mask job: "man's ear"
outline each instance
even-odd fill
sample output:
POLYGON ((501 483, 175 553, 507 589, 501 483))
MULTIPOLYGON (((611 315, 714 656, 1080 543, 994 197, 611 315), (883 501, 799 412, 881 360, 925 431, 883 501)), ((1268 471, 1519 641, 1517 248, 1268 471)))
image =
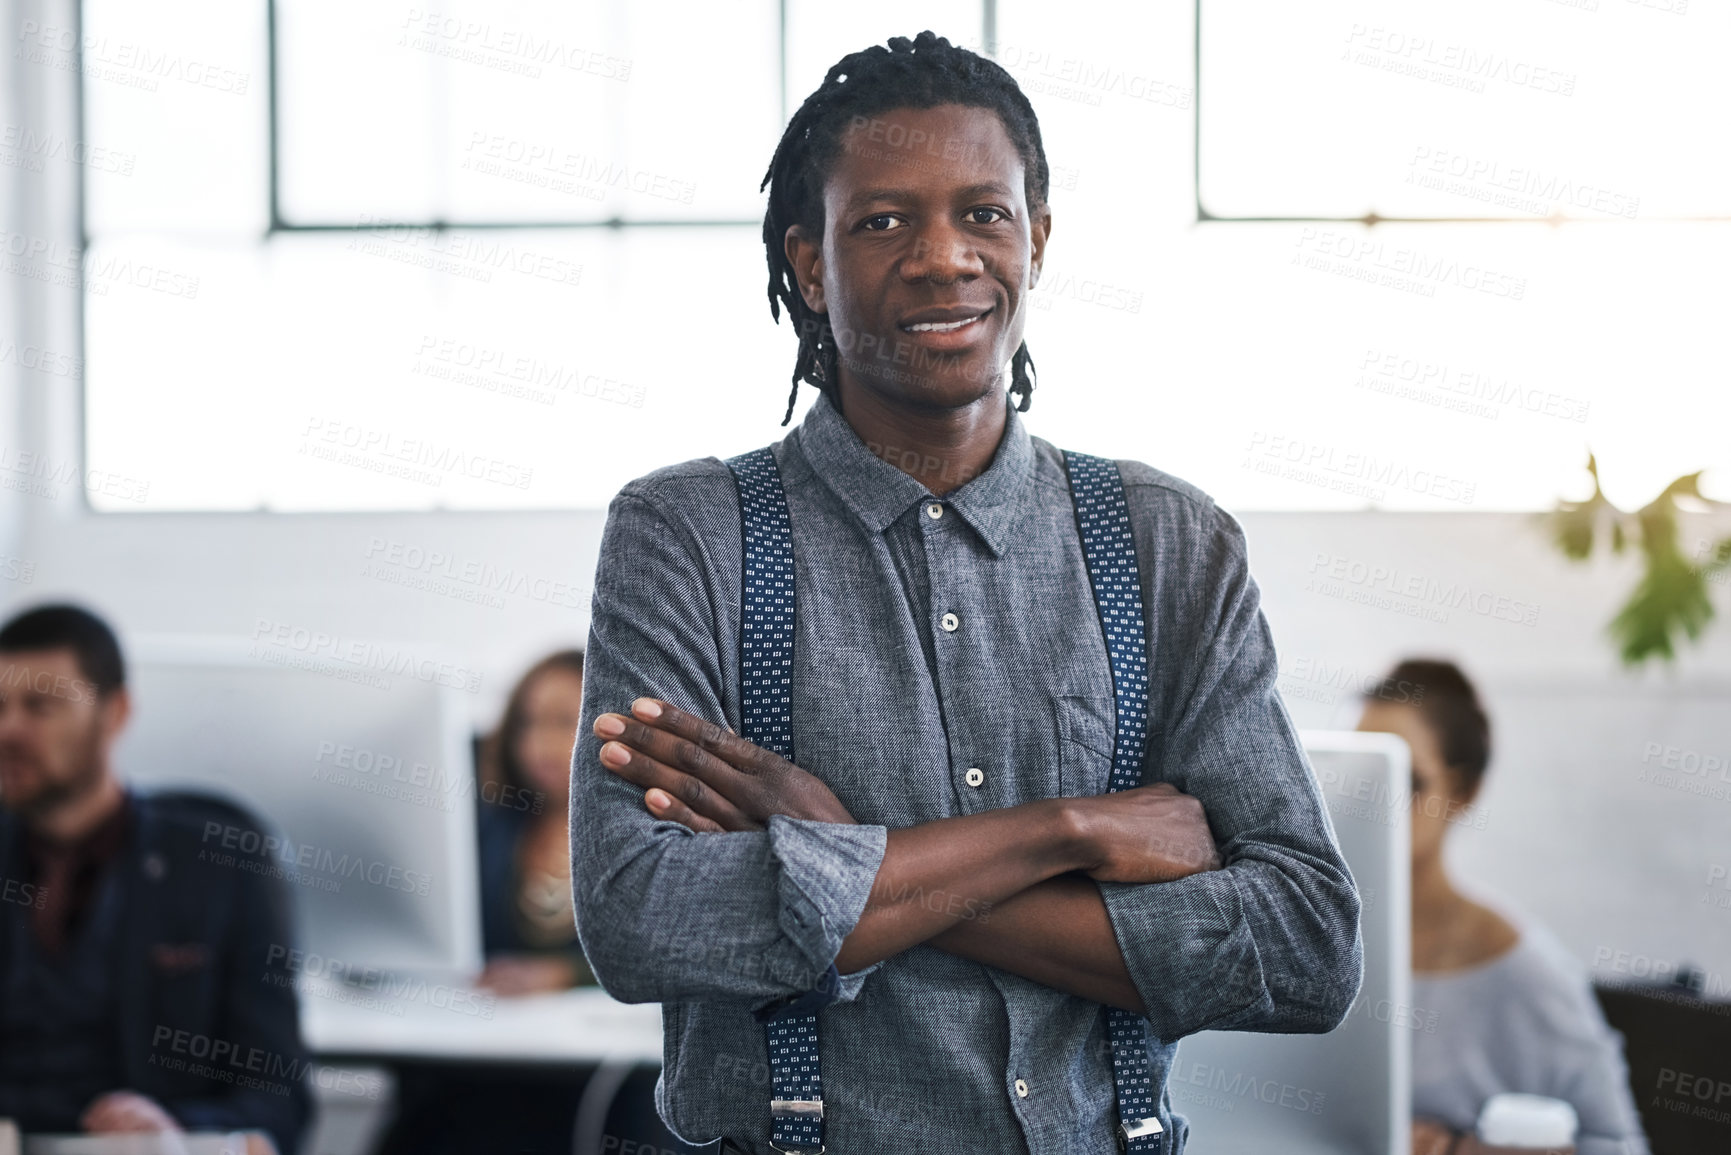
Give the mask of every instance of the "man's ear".
POLYGON ((1031 290, 1037 286, 1042 268, 1046 244, 1049 238, 1052 224, 1052 214, 1047 206, 1032 216, 1030 227, 1030 236, 1032 248, 1028 288, 1031 290))
POLYGON ((119 687, 109 692, 99 704, 99 721, 105 741, 111 742, 116 738, 129 720, 132 706, 130 695, 125 687, 119 687))
POLYGON ((823 284, 823 263, 821 241, 810 236, 801 225, 793 225, 788 228, 784 237, 784 252, 792 269, 801 295, 806 304, 815 314, 827 313, 823 284))

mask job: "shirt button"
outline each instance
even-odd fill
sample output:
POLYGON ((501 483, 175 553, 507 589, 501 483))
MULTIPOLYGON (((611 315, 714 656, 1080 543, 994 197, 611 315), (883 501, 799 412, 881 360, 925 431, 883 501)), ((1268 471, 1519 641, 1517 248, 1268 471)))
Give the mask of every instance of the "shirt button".
POLYGON ((954 632, 959 626, 959 618, 953 613, 945 613, 941 620, 941 626, 947 632, 954 632))
POLYGON ((1025 1080, 1017 1078, 1014 1084, 1015 1090, 1017 1095, 1022 1098, 1026 1098, 1029 1093, 1028 1085, 1025 1080))
POLYGON ((943 512, 943 507, 940 503, 934 502, 926 505, 926 512, 929 518, 934 519, 942 518, 943 512))
POLYGON ((977 787, 981 786, 984 780, 985 776, 982 770, 977 767, 967 768, 964 778, 967 784, 972 787, 977 787))

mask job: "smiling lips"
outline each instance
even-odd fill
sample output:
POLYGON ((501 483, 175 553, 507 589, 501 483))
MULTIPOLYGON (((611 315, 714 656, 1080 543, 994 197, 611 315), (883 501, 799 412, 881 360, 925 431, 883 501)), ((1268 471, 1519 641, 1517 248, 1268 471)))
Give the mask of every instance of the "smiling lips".
POLYGON ((953 333, 964 329, 984 319, 992 310, 987 308, 974 312, 955 310, 934 310, 915 314, 915 319, 902 322, 899 326, 903 331, 913 333, 953 333))

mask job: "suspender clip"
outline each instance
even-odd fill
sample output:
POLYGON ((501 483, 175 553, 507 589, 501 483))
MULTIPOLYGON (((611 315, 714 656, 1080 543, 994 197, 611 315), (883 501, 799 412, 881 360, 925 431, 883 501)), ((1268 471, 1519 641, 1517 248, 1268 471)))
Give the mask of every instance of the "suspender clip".
POLYGON ((1118 1126, 1118 1148, 1121 1153, 1126 1150, 1130 1139, 1163 1134, 1163 1128, 1157 1117, 1147 1117, 1128 1123, 1120 1122, 1118 1126))

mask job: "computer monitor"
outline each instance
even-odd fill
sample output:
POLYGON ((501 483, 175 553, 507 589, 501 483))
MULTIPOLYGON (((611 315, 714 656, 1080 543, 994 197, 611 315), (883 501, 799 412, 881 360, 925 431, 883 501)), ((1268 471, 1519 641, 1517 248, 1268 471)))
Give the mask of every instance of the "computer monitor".
POLYGON ((1362 990, 1343 1024, 1326 1035, 1279 1035, 1205 1031, 1181 1041, 1168 1083, 1174 1108, 1190 1120, 1188 1150, 1197 1155, 1235 1155, 1247 1151, 1278 1151, 1285 1155, 1407 1155, 1410 1146, 1411 1034, 1427 1025, 1426 1010, 1412 1006, 1410 991, 1410 752, 1401 738, 1381 733, 1307 731, 1300 735, 1329 810, 1338 842, 1361 895, 1364 972, 1362 990))
MULTIPOLYGON (((436 663, 395 663, 403 672, 341 660, 309 659, 292 645, 241 638, 146 637, 129 645, 129 683, 135 710, 115 754, 122 778, 143 788, 205 790, 240 805, 262 820, 272 841, 259 847, 293 896, 300 949, 318 954, 317 970, 328 971, 329 962, 397 971, 474 972, 481 962, 475 816, 475 783, 464 713, 436 663)), ((205 823, 211 854, 241 861, 249 836, 205 823)), ((349 655, 375 652, 350 645, 349 655)))

